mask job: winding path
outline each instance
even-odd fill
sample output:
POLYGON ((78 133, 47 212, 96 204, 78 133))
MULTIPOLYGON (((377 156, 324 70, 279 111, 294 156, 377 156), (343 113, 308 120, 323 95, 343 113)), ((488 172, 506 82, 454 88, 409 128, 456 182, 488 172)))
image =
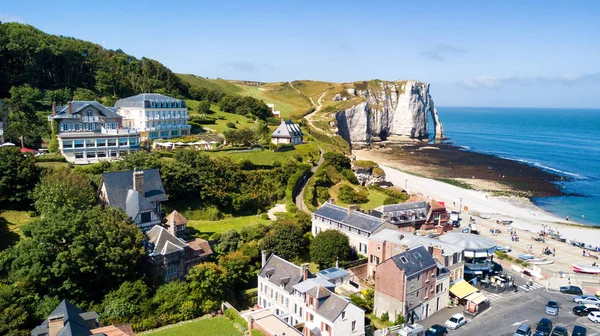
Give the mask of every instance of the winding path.
POLYGON ((295 199, 295 203, 298 208, 299 209, 308 214, 312 214, 312 212, 307 208, 303 197, 306 185, 308 181, 321 165, 323 164, 324 160, 323 156, 324 152, 322 148, 319 146, 320 156, 316 166, 311 169, 310 173, 305 175, 301 183, 301 189, 295 199))

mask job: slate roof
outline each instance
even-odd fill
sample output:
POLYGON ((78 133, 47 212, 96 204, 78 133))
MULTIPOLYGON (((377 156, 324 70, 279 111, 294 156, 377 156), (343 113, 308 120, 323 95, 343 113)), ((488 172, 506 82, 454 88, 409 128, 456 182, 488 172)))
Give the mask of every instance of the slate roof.
MULTIPOLYGON (((77 114, 84 110, 88 107, 91 106, 95 108, 104 116, 110 118, 123 118, 117 113, 117 109, 113 107, 107 107, 96 101, 72 101, 72 114, 77 114)), ((55 117, 59 118, 67 115, 68 109, 68 105, 66 106, 57 106, 56 109, 57 112, 55 117)))
MULTIPOLYGON (((181 102, 181 108, 187 108, 185 101, 170 97, 165 95, 153 93, 143 93, 137 95, 117 100, 115 104, 115 108, 126 107, 153 108, 151 106, 151 101, 158 102, 164 102, 168 101, 175 102, 181 102)), ((180 108, 178 107, 170 107, 170 108, 180 108)), ((162 107, 154 107, 157 108, 162 108, 162 107)), ((169 108, 169 107, 164 107, 165 108, 169 108)))
POLYGON ((405 245, 410 249, 420 246, 428 247, 429 245, 440 246, 443 250, 443 256, 450 256, 456 253, 462 253, 463 248, 459 246, 445 242, 439 239, 422 236, 413 235, 406 232, 392 229, 387 229, 387 228, 378 232, 370 237, 370 240, 382 242, 386 241, 400 245, 405 245))
POLYGON ((176 225, 183 225, 188 223, 188 220, 176 210, 173 210, 166 218, 166 222, 168 225, 172 225, 174 221, 176 225))
POLYGON ((312 288, 316 286, 321 286, 327 288, 335 289, 335 285, 323 278, 319 277, 314 277, 316 278, 310 278, 297 284, 293 286, 293 289, 301 293, 305 293, 312 288))
POLYGON ((314 286, 306 292, 306 294, 314 298, 319 299, 326 298, 332 295, 332 292, 322 286, 318 285, 314 286))
POLYGON ((392 212, 400 212, 420 210, 427 212, 428 208, 427 202, 416 202, 396 204, 386 205, 381 206, 375 209, 379 212, 383 213, 392 212))
POLYGON ((327 280, 332 279, 348 276, 351 274, 347 271, 341 268, 332 267, 332 268, 327 269, 319 271, 316 275, 323 278, 327 280))
POLYGON ((154 210, 154 206, 144 197, 142 196, 140 192, 131 189, 127 191, 125 211, 130 218, 134 219, 138 213, 143 212, 150 211, 154 210))
POLYGON ((284 289, 290 293, 292 293, 294 285, 302 282, 302 268, 274 254, 272 254, 260 271, 258 275, 264 278, 267 278, 267 273, 270 274, 268 281, 278 286, 284 283, 284 289))
POLYGON ((302 132, 299 125, 295 124, 292 120, 288 119, 289 120, 282 120, 281 124, 274 131, 271 136, 273 138, 288 138, 304 136, 302 132))
POLYGON ((423 246, 421 246, 411 249, 399 254, 392 257, 391 258, 398 268, 405 271, 406 277, 410 277, 414 275, 432 267, 437 267, 435 260, 423 246))
POLYGON ((167 231, 166 229, 159 225, 155 225, 146 234, 148 238, 150 245, 149 254, 150 256, 163 255, 167 255, 171 253, 179 252, 183 252, 187 246, 185 242, 184 242, 167 231))
POLYGON ((337 295, 330 292, 330 296, 320 305, 316 312, 330 322, 334 322, 342 312, 350 303, 349 301, 337 295))
MULTIPOLYGON (((105 186, 109 205, 115 207, 119 207, 127 212, 127 205, 128 191, 133 189, 133 170, 125 171, 106 173, 102 174, 100 185, 104 184, 105 186)), ((165 192, 158 169, 148 169, 144 171, 144 195, 143 195, 148 202, 160 202, 168 200, 168 198, 165 192)))
POLYGON ((60 301, 60 303, 48 317, 45 321, 31 331, 31 336, 44 336, 48 335, 48 319, 53 319, 59 317, 63 317, 63 328, 57 332, 57 336, 84 336, 93 335, 90 325, 85 320, 94 320, 92 324, 97 325, 98 314, 94 312, 84 312, 66 300, 60 301))
POLYGON ((315 214, 334 221, 343 223, 358 229, 371 233, 377 230, 380 226, 384 224, 380 219, 374 216, 363 213, 357 210, 354 210, 348 214, 348 209, 328 202, 315 212, 315 214))

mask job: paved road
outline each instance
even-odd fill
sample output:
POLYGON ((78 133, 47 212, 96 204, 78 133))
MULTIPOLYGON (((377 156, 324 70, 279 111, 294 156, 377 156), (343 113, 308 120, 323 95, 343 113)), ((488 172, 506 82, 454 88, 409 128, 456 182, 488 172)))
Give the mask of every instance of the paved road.
POLYGON ((308 214, 312 214, 312 213, 305 205, 303 196, 305 188, 307 183, 310 178, 322 164, 324 161, 323 155, 324 153, 323 149, 319 146, 320 156, 316 166, 311 169, 311 174, 305 175, 305 178, 302 180, 301 185, 301 189, 298 195, 296 196, 295 203, 298 208, 308 214))

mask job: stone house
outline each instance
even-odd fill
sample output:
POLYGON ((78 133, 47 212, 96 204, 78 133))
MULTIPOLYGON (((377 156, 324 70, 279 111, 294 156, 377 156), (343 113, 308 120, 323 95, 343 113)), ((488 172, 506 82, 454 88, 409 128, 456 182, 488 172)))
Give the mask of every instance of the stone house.
POLYGON ((298 124, 293 123, 293 121, 289 119, 286 120, 284 119, 271 135, 271 142, 274 144, 299 144, 303 143, 303 133, 300 128, 298 124))
POLYGON ((145 246, 149 260, 154 269, 156 274, 161 274, 165 282, 178 279, 185 277, 191 268, 209 258, 213 253, 209 243, 205 240, 198 238, 186 243, 183 239, 178 238, 166 229, 159 225, 155 225, 146 233, 147 239, 145 246))
POLYGON ((442 281, 449 277, 449 273, 439 269, 435 260, 423 246, 420 246, 395 255, 376 266, 375 283, 374 312, 378 317, 387 312, 391 320, 395 320, 400 315, 404 316, 406 321, 410 324, 417 322, 444 308, 447 303, 447 287, 443 289, 445 296, 442 295, 442 281))
POLYGON ((139 228, 144 232, 150 230, 153 226, 162 224, 162 207, 161 203, 168 200, 162 182, 158 169, 149 169, 145 170, 134 170, 106 173, 102 174, 98 195, 102 203, 106 205, 123 209, 139 228))
POLYGON ((188 220, 176 210, 174 210, 165 218, 165 224, 169 233, 175 236, 180 237, 186 232, 188 220))

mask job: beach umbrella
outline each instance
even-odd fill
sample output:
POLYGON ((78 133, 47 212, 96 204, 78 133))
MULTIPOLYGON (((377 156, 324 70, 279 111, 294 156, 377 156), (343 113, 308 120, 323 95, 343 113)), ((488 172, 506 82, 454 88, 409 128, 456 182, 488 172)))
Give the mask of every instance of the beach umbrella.
POLYGON ((1 145, 2 146, 15 146, 15 144, 10 142, 7 142, 1 145))

